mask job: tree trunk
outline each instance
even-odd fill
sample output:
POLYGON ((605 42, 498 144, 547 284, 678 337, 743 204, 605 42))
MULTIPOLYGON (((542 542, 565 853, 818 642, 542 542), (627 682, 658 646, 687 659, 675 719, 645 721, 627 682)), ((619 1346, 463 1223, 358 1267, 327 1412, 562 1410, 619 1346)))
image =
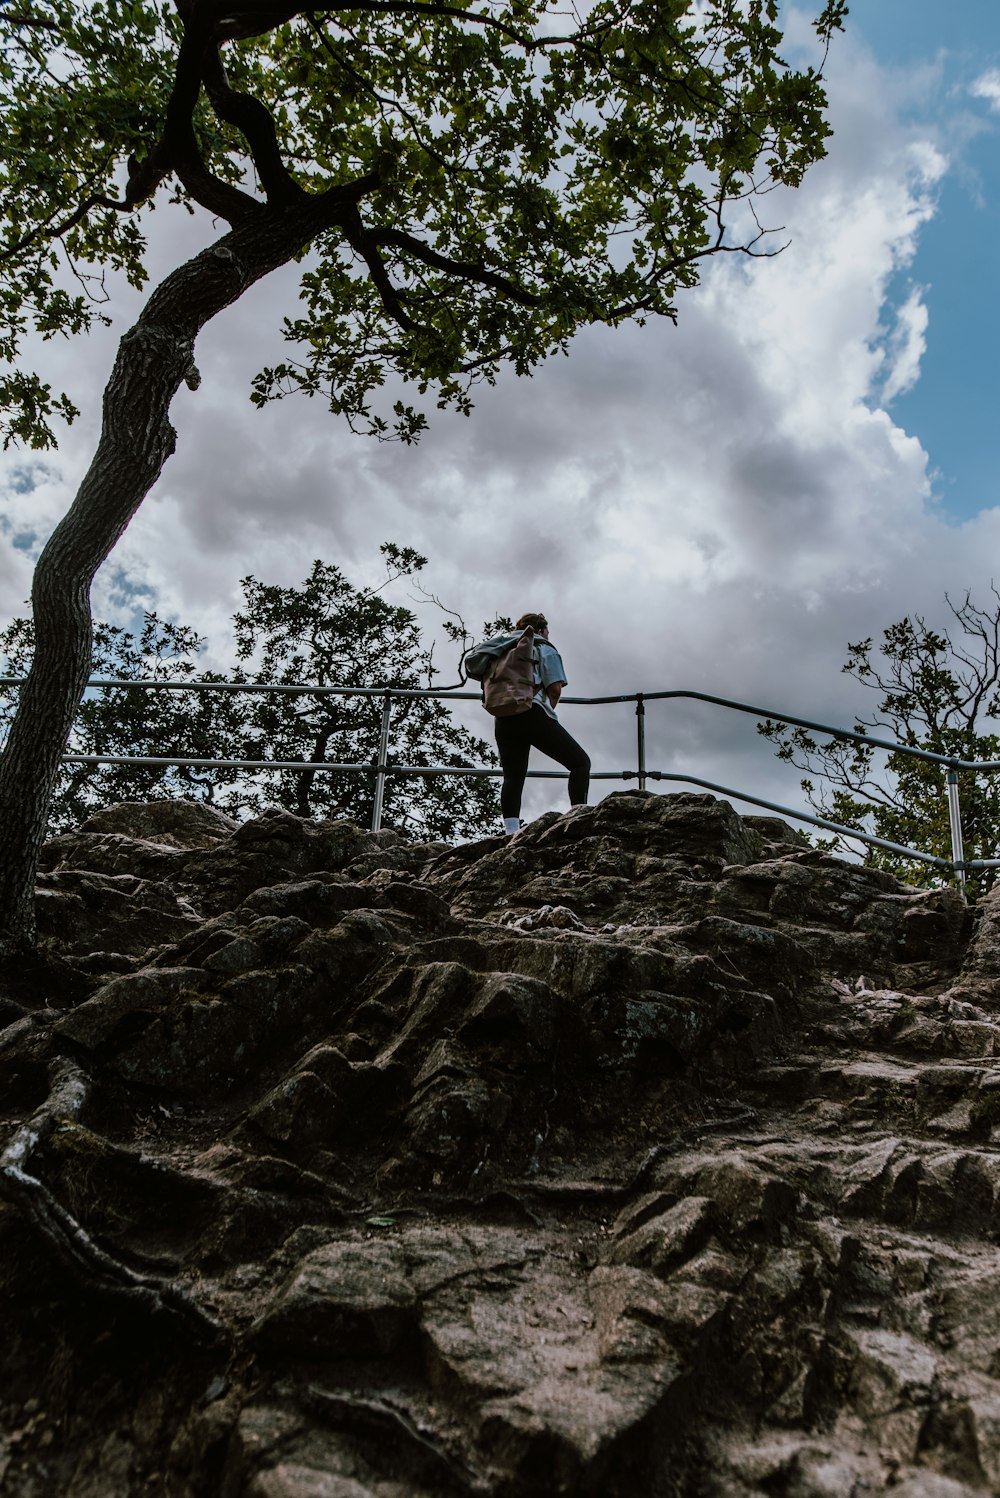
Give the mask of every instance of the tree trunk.
MULTIPOLYGON (((312 817, 311 798, 317 771, 311 770, 295 776, 296 811, 299 816, 307 819, 312 817)), ((320 729, 313 744, 311 759, 311 763, 321 763, 325 760, 329 741, 336 727, 335 721, 320 729)))
POLYGON ((60 763, 89 674, 91 646, 90 587, 95 576, 174 451, 176 435, 168 419, 169 406, 182 381, 199 382, 193 356, 195 337, 207 322, 263 276, 292 259, 337 218, 341 205, 329 197, 286 210, 261 209, 215 244, 172 272, 156 289, 136 324, 123 337, 104 397, 102 430, 95 456, 70 509, 53 532, 38 561, 31 590, 36 642, 34 657, 0 763, 0 954, 23 950, 35 940, 35 873, 60 763))

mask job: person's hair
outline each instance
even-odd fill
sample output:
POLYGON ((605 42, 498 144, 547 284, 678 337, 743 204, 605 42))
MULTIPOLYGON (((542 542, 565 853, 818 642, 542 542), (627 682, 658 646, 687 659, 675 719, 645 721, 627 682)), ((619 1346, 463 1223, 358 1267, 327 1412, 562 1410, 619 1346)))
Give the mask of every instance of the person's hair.
POLYGON ((529 627, 535 630, 543 630, 548 628, 548 622, 545 615, 541 613, 525 613, 516 622, 515 628, 522 630, 529 627))

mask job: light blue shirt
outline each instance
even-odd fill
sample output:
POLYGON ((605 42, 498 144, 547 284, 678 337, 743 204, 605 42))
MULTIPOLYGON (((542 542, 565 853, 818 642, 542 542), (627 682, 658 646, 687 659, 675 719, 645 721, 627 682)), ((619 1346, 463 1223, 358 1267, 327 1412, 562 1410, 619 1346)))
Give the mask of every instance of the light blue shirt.
POLYGON ((542 638, 536 637, 533 650, 535 680, 539 683, 533 702, 541 707, 550 717, 557 718, 556 713, 549 700, 545 688, 554 683, 566 683, 566 674, 561 656, 557 649, 542 638))

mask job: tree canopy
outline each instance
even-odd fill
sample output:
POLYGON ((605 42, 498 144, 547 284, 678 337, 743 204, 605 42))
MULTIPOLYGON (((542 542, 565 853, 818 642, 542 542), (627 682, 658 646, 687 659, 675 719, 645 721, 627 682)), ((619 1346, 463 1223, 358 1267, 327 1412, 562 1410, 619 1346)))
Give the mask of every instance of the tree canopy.
MULTIPOLYGON (((98 808, 120 801, 180 797, 207 802, 240 819, 276 804, 302 816, 346 817, 369 827, 375 794, 375 775, 310 769, 315 764, 373 764, 378 760, 383 698, 115 688, 90 691, 81 705, 68 749, 73 755, 177 757, 207 759, 302 761, 303 770, 245 771, 209 767, 64 764, 54 793, 49 820, 51 834, 72 829, 98 808)), ((234 617, 234 662, 224 675, 199 669, 198 657, 205 643, 192 628, 147 613, 137 633, 101 622, 95 624, 91 671, 94 680, 270 683, 315 686, 418 688, 434 685, 437 672, 411 609, 387 602, 376 589, 355 589, 334 565, 317 560, 300 588, 243 579, 244 606, 234 617)), ((500 806, 492 779, 454 776, 389 777, 385 785, 383 824, 422 839, 480 837, 495 831, 500 806)), ((390 763, 421 767, 495 765, 491 746, 453 722, 448 704, 420 697, 393 700, 387 756, 390 763)), ((0 634, 0 660, 5 675, 21 676, 30 663, 34 634, 29 619, 17 619, 0 634)), ((0 688, 0 729, 10 720, 17 698, 17 687, 0 688)), ((404 574, 420 569, 424 558, 387 548, 405 559, 404 574)))
MULTIPOLYGON (((315 222, 303 241, 302 314, 285 322, 296 356, 258 374, 253 399, 263 402, 297 388, 322 395, 361 429, 413 437, 423 425, 423 412, 400 400, 392 414, 377 410, 372 399, 393 372, 439 403, 467 408, 471 383, 493 379, 504 360, 524 374, 584 324, 675 314, 676 293, 697 282, 701 261, 720 250, 760 251, 765 245, 751 206, 775 183, 797 184, 828 136, 819 68, 783 64, 776 0, 602 0, 581 9, 532 0, 358 0, 350 5, 208 0, 92 0, 0 0, 0 68, 5 144, 1 173, 0 278, 7 371, 0 380, 7 435, 40 447, 54 441, 53 417, 73 415, 73 395, 47 387, 30 367, 31 338, 76 333, 103 316, 107 272, 142 286, 152 207, 171 203, 203 208, 228 224, 266 230, 268 217, 311 207, 315 222)), ((832 0, 815 23, 824 44, 846 8, 832 0)))
MULTIPOLYGON (((888 625, 877 648, 871 638, 850 644, 843 671, 881 696, 873 717, 858 717, 853 729, 960 761, 1000 762, 1000 594, 994 589, 994 604, 983 610, 967 595, 959 605, 946 598, 956 627, 938 631, 918 614, 888 625)), ((819 815, 904 846, 950 859, 951 849, 945 766, 841 739, 822 743, 808 730, 766 721, 758 730, 778 745, 778 757, 809 773, 800 784, 819 815)), ((959 770, 958 781, 966 857, 990 859, 1000 853, 1000 776, 959 770)), ((884 868, 920 886, 941 882, 940 870, 876 847, 864 846, 864 860, 870 866, 884 868)), ((989 869, 969 877, 967 888, 973 897, 993 887, 998 871, 989 869)))

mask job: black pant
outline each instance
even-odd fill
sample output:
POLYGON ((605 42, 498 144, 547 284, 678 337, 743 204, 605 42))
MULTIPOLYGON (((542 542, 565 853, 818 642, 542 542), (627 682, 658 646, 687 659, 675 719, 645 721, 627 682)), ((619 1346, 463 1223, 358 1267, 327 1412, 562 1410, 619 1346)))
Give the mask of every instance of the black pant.
POLYGON ((528 767, 530 748, 535 747, 569 770, 568 790, 571 805, 585 804, 587 800, 591 762, 585 751, 560 724, 536 703, 527 712, 497 719, 495 724, 496 742, 504 774, 501 791, 501 812, 504 817, 519 817, 523 789, 528 767))

